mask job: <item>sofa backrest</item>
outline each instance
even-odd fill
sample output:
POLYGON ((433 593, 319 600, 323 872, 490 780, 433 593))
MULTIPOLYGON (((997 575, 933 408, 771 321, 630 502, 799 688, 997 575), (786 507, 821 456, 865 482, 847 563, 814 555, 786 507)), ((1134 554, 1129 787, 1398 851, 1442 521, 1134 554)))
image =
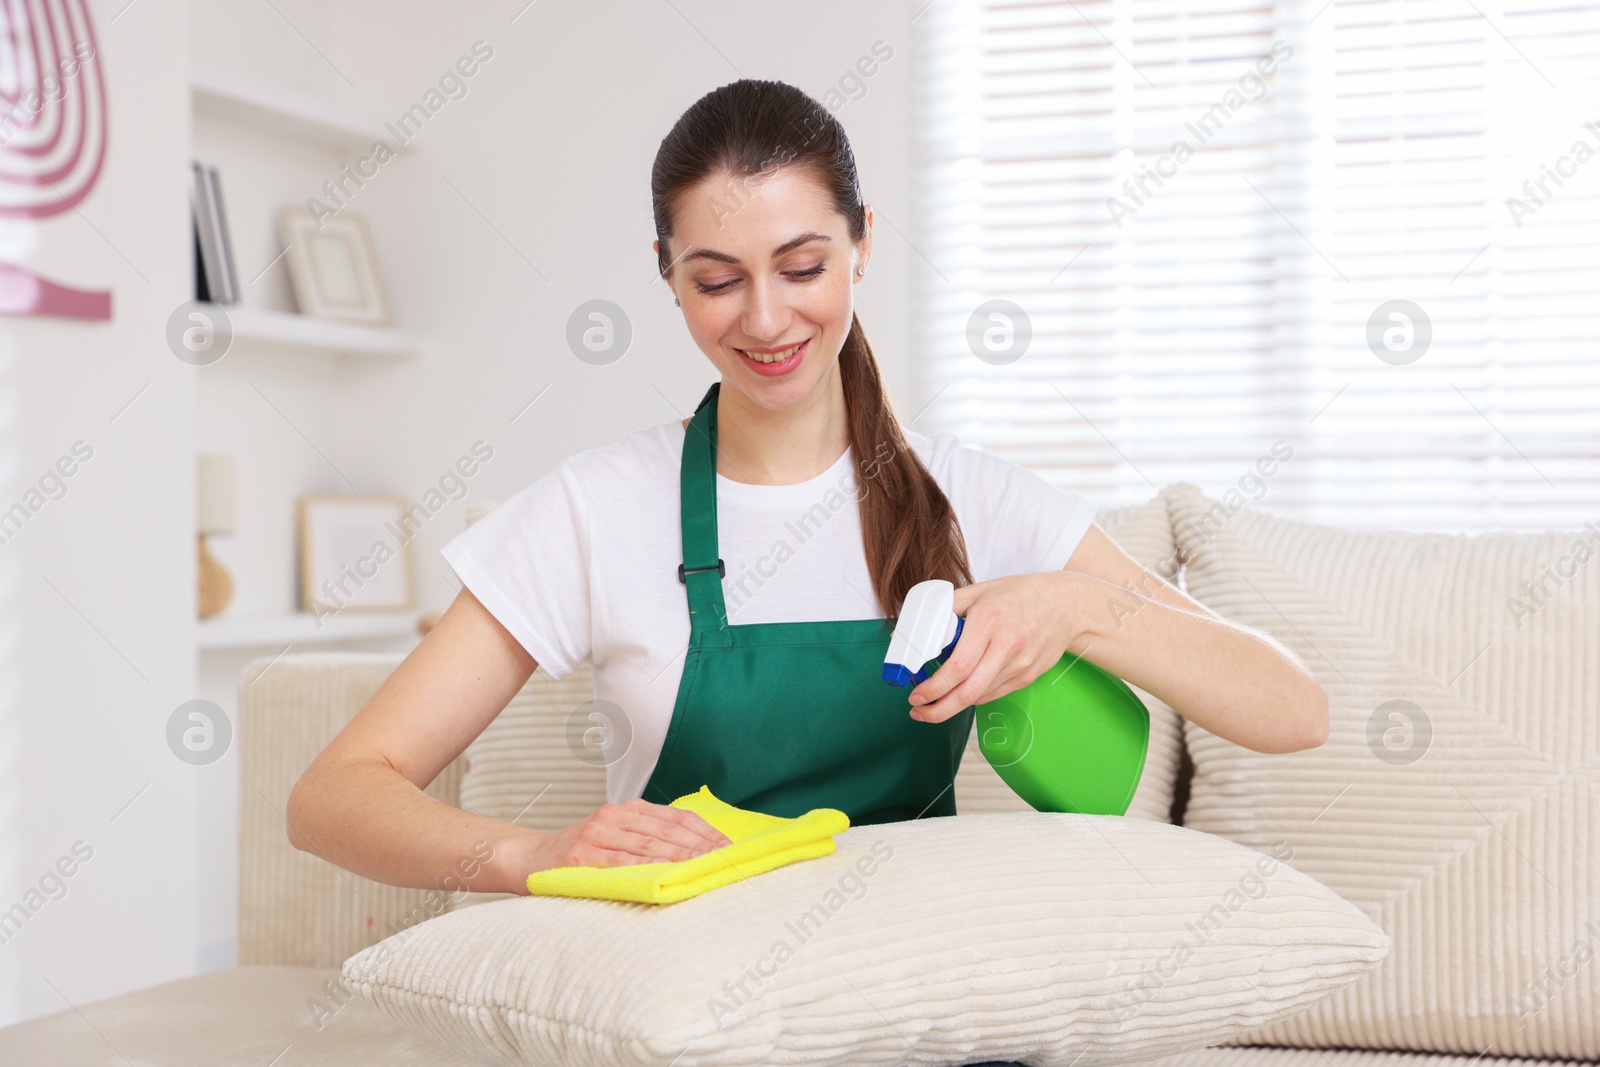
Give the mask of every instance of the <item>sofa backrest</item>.
MULTIPOLYGON (((288 841, 286 817, 288 795, 301 774, 403 660, 403 654, 318 651, 255 659, 244 665, 239 684, 240 803, 238 963, 337 966, 354 953, 406 927, 448 910, 449 894, 442 891, 393 887, 346 871, 312 853, 298 851, 288 841)), ((453 761, 426 790, 432 797, 455 806, 465 757, 453 761)))
MULTIPOLYGON (((1599 972, 1583 967, 1600 927, 1585 910, 1600 879, 1595 838, 1600 632, 1592 625, 1600 578, 1600 529, 1475 538, 1350 532, 1282 520, 1179 484, 1137 508, 1101 513, 1100 522, 1134 557, 1169 580, 1181 556, 1184 587, 1212 610, 1276 639, 1300 657, 1330 693, 1332 733, 1318 749, 1282 755, 1255 753, 1216 737, 1142 693, 1152 714, 1151 751, 1132 815, 1158 813, 1168 796, 1189 826, 1263 850, 1285 842, 1294 848, 1293 864, 1357 904, 1394 936, 1394 952, 1378 972, 1295 1020, 1254 1031, 1233 1043, 1422 1049, 1600 1057, 1592 1020, 1599 972), (1199 768, 1188 782, 1186 751, 1199 768)), ((399 889, 360 878, 288 845, 283 813, 294 780, 402 659, 399 655, 312 653, 252 661, 240 682, 241 808, 240 962, 336 965, 350 954, 435 913, 498 897, 399 889)), ((582 757, 584 706, 594 695, 586 664, 558 683, 541 669, 428 791, 442 801, 548 830, 569 823, 604 801, 604 767, 582 757)), ((996 810, 1010 800, 973 745, 957 779, 959 811, 996 810)))
POLYGON ((1238 1038, 1235 1043, 1407 1050, 1495 1057, 1554 1057, 1600 1063, 1600 968, 1591 963, 1600 935, 1600 624, 1600 528, 1469 534, 1350 530, 1281 518, 1251 507, 1234 489, 1214 500, 1191 484, 1165 488, 1190 594, 1224 617, 1277 641, 1296 655, 1328 693, 1330 733, 1321 747, 1269 755, 1244 748, 1185 719, 1186 746, 1196 767, 1184 825, 1278 855, 1359 907, 1394 938, 1381 966, 1308 1010, 1238 1038))

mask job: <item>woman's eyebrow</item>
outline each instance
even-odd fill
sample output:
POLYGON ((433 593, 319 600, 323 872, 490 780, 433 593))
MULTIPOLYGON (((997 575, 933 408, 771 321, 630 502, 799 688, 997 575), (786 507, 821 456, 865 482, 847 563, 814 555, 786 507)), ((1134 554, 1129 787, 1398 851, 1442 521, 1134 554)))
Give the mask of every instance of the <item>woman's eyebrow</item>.
MULTIPOLYGON (((804 244, 815 240, 830 241, 831 237, 825 234, 809 231, 800 234, 774 249, 772 256, 776 258, 804 244)), ((709 249, 698 249, 683 255, 681 262, 697 259, 709 259, 736 265, 741 262, 738 258, 729 254, 709 249)))

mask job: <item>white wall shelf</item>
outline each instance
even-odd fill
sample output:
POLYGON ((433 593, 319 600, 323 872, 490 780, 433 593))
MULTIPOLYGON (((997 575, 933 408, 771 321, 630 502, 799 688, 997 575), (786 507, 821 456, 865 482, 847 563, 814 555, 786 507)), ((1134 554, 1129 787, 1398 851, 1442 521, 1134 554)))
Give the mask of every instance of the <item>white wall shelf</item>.
POLYGON ((421 350, 421 337, 403 330, 317 319, 294 313, 242 307, 237 305, 222 305, 234 330, 235 343, 241 341, 327 351, 353 356, 399 358, 413 356, 421 350))
MULTIPOLYGON (((277 274, 252 292, 255 305, 217 305, 232 327, 232 353, 245 368, 256 355, 283 353, 297 358, 258 360, 253 369, 275 371, 274 396, 303 401, 307 439, 336 439, 335 423, 367 392, 360 375, 348 376, 341 364, 388 368, 420 355, 427 337, 405 329, 317 318, 262 306, 293 307, 285 266, 278 261, 276 205, 300 201, 332 171, 328 157, 352 162, 369 153, 375 141, 397 142, 381 124, 319 99, 196 62, 190 69, 191 156, 216 162, 232 194, 227 203, 240 262, 277 263, 277 274)), ((248 595, 257 590, 280 588, 296 574, 297 540, 285 528, 296 498, 325 475, 311 457, 277 453, 249 413, 260 409, 260 398, 244 389, 239 374, 200 375, 195 394, 196 451, 252 457, 239 482, 241 538, 230 561, 243 613, 232 609, 194 624, 193 648, 202 691, 225 708, 232 707, 241 657, 345 648, 409 648, 422 638, 416 628, 422 608, 400 611, 343 611, 318 617, 306 611, 272 611, 273 600, 248 595)))
POLYGON ((350 640, 399 637, 420 637, 416 628, 419 615, 416 611, 390 612, 361 612, 350 611, 323 617, 320 621, 308 611, 273 615, 220 616, 196 621, 196 644, 201 651, 324 644, 350 640))
POLYGON ((366 154, 376 141, 383 140, 399 151, 398 140, 381 125, 312 97, 273 87, 225 70, 195 63, 190 73, 191 101, 194 113, 314 141, 336 150, 366 154))

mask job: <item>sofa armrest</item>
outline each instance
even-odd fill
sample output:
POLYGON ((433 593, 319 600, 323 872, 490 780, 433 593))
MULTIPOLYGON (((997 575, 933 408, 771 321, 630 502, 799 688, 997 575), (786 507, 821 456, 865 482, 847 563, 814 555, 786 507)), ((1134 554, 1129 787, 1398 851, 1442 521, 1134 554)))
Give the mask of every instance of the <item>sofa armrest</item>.
MULTIPOLYGON (((316 855, 295 849, 287 839, 286 814, 288 796, 300 775, 403 660, 404 654, 318 651, 254 659, 242 669, 239 686, 240 803, 238 964, 340 965, 346 958, 403 928, 437 915, 448 908, 448 892, 389 886, 343 870, 316 855)), ((438 800, 457 806, 464 755, 447 766, 425 791, 438 800)))

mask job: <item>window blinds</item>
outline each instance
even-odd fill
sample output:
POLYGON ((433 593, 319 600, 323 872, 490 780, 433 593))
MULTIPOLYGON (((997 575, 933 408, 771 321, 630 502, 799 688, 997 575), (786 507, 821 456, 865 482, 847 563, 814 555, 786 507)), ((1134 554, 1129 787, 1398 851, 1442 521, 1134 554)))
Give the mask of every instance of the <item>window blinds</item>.
POLYGON ((1577 526, 1600 519, 1600 4, 1348 1, 1253 6, 1216 0, 1004 3, 942 0, 921 10, 915 139, 920 226, 905 233, 923 260, 915 337, 927 406, 916 427, 948 431, 1106 505, 1142 502, 1171 481, 1191 481, 1217 496, 1232 488, 1279 515, 1358 528, 1469 530, 1577 526))

